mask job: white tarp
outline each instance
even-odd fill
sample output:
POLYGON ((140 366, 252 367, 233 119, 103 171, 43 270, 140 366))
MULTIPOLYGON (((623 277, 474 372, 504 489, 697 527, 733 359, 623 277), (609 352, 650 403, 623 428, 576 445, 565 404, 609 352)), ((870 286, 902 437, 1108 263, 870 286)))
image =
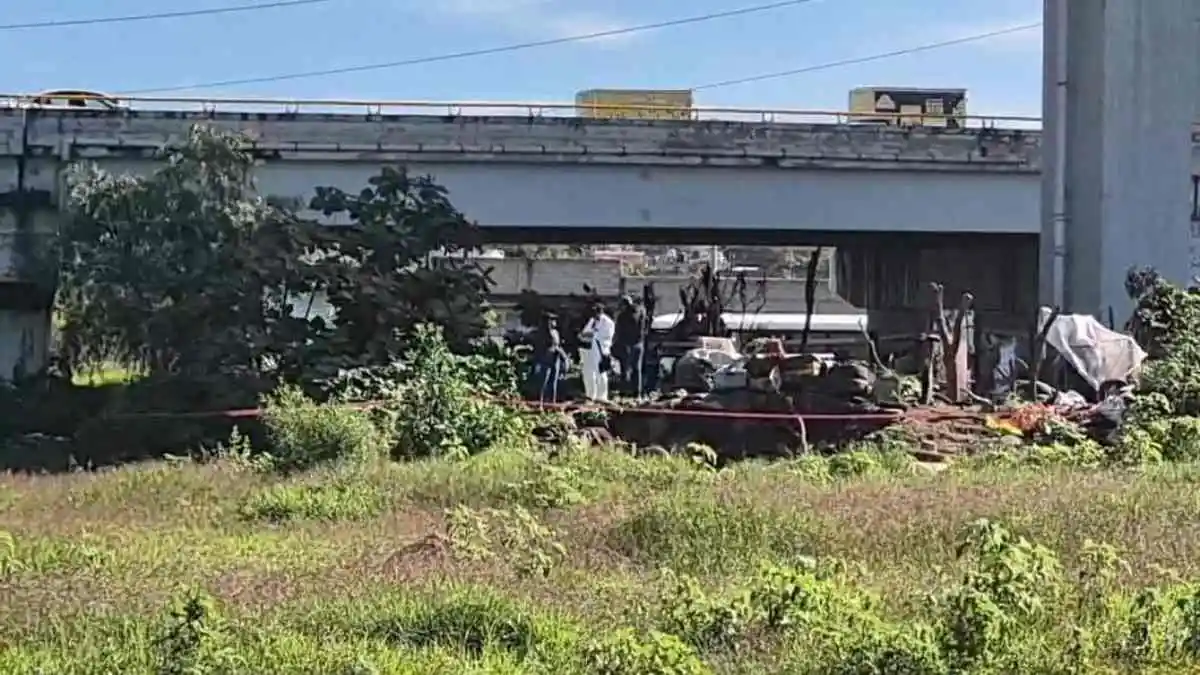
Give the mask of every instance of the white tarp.
MULTIPOLYGON (((1090 315, 1059 315, 1047 333, 1046 343, 1058 353, 1097 391, 1103 382, 1111 380, 1128 381, 1136 374, 1147 355, 1132 337, 1108 328, 1090 315)), ((1039 317, 1039 326, 1044 326, 1052 311, 1048 308, 1042 308, 1039 317)))

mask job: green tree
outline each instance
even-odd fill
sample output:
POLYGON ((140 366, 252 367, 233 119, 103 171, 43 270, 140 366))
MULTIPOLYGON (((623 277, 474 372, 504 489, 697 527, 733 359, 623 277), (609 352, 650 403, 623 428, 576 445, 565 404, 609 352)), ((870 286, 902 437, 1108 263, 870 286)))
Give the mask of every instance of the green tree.
POLYGON ((451 349, 464 350, 487 329, 487 296, 493 284, 487 268, 471 255, 481 244, 479 229, 450 203, 447 191, 428 176, 411 176, 402 168, 385 167, 361 192, 353 194, 331 187, 318 188, 309 208, 329 216, 340 212, 350 219, 351 227, 323 227, 318 235, 323 253, 314 264, 319 284, 336 316, 336 327, 325 343, 331 356, 354 360, 356 366, 383 365, 395 359, 417 326, 425 324, 438 325, 451 349))
POLYGON ((296 382, 311 381, 340 368, 389 363, 402 351, 403 341, 419 324, 439 324, 452 345, 463 346, 482 332, 490 283, 485 270, 465 254, 475 247, 479 231, 450 204, 445 190, 428 177, 412 178, 402 169, 386 168, 361 192, 353 195, 334 188, 317 188, 311 207, 328 215, 342 211, 350 217, 350 226, 326 226, 299 218, 286 204, 270 204, 257 193, 252 177, 255 161, 241 137, 198 126, 176 147, 163 152, 159 169, 145 176, 117 175, 88 164, 70 169, 70 213, 58 236, 59 308, 62 342, 68 351, 96 341, 115 342, 143 360, 152 374, 195 375, 250 374, 296 382), (295 310, 295 300, 321 294, 334 309, 333 325, 295 310))
POLYGON ((200 374, 233 369, 260 369, 277 330, 292 322, 287 297, 304 286, 297 260, 308 228, 289 212, 267 205, 255 192, 252 177, 254 158, 240 148, 239 139, 202 127, 194 127, 179 147, 164 153, 162 167, 146 176, 112 174, 92 164, 75 165, 68 173, 70 213, 59 233, 59 308, 63 342, 68 351, 104 339, 114 340, 142 360, 152 373, 200 374))

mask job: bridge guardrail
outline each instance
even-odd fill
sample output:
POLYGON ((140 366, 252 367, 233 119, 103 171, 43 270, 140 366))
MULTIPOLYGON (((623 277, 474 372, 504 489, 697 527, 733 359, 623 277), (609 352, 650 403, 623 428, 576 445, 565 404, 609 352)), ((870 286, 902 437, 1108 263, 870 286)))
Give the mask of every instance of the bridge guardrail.
MULTIPOLYGON (((571 102, 372 100, 335 99, 284 99, 278 98, 113 96, 101 94, 56 97, 51 105, 37 100, 46 98, 45 94, 0 94, 0 108, 60 109, 87 108, 90 101, 96 110, 106 110, 117 116, 126 110, 186 110, 208 113, 269 113, 280 114, 325 113, 360 114, 366 116, 393 115, 505 116, 534 117, 580 117, 581 106, 571 102)), ((720 120, 762 123, 874 124, 881 114, 830 110, 780 109, 699 106, 690 111, 693 120, 720 120)), ((1015 115, 954 116, 955 121, 972 128, 1040 128, 1041 118, 1015 115)), ((586 109, 646 113, 645 119, 652 119, 655 112, 666 111, 678 116, 679 109, 663 106, 609 105, 587 103, 586 109)), ((925 126, 937 126, 951 116, 921 115, 925 126)))

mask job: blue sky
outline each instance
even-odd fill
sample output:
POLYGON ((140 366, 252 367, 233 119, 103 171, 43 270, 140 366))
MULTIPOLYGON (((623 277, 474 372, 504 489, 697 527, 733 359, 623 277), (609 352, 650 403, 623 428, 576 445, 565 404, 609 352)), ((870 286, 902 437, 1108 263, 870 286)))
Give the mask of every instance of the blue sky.
MULTIPOLYGON (((565 36, 757 5, 759 0, 336 0, 322 5, 173 20, 0 32, 0 92, 15 94, 63 87, 118 92, 367 64, 565 36)), ((588 88, 681 88, 901 49, 1040 20, 1042 0, 817 0, 806 5, 628 36, 406 68, 179 93, 183 94, 405 100, 514 100, 569 101, 576 90, 588 88)), ((966 87, 971 114, 1040 115, 1041 36, 1036 29, 982 42, 774 80, 698 92, 697 105, 774 108, 845 109, 848 89, 865 85, 966 87)), ((0 24, 228 6, 236 0, 41 0, 8 4, 0 24)))

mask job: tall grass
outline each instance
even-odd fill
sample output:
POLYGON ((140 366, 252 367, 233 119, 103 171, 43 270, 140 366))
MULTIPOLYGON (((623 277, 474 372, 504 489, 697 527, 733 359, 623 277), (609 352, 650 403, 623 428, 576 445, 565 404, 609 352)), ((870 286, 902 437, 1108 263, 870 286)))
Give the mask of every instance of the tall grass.
POLYGON ((981 467, 926 474, 863 453, 853 462, 809 459, 716 470, 687 458, 635 458, 617 449, 565 449, 553 457, 523 448, 402 464, 367 458, 319 463, 302 472, 280 473, 238 451, 210 464, 159 463, 101 473, 0 477, 0 672, 127 673, 202 672, 339 673, 625 673, 1108 672, 1194 672, 1191 586, 1179 582, 1200 575, 1200 467, 1183 464, 1119 470, 981 467))

